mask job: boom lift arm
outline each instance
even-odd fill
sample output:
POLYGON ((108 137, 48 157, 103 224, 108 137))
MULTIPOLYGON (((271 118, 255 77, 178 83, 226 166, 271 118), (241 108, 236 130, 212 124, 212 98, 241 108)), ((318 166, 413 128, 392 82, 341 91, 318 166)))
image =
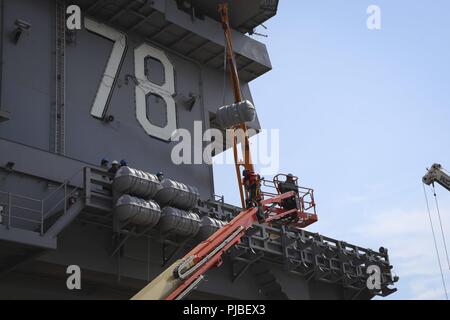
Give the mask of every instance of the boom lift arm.
POLYGON ((252 208, 243 211, 228 224, 219 230, 208 239, 197 246, 183 258, 177 261, 136 295, 131 299, 136 300, 178 300, 182 299, 194 289, 204 278, 204 274, 209 270, 222 264, 222 256, 235 245, 239 244, 246 231, 252 227, 254 223, 274 223, 287 224, 294 227, 305 227, 317 221, 317 216, 315 213, 315 205, 312 190, 307 188, 300 198, 295 192, 289 192, 284 194, 273 196, 272 198, 262 201, 260 207, 252 208), (300 205, 300 209, 283 210, 282 206, 282 202, 293 197, 296 197, 300 205), (260 220, 261 212, 264 217, 264 221, 260 220))
POLYGON ((437 183, 449 191, 450 191, 450 175, 448 175, 440 164, 434 164, 428 171, 428 172, 423 178, 423 182, 427 185, 431 185, 435 183, 437 183))

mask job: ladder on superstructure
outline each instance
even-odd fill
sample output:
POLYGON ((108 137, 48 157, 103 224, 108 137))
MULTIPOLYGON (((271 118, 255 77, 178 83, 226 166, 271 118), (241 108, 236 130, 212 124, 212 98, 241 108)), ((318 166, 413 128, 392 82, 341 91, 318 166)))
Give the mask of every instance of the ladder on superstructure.
POLYGON ((65 56, 66 30, 66 11, 65 0, 56 0, 56 28, 55 32, 56 36, 55 51, 55 75, 56 77, 55 82, 56 86, 55 97, 55 103, 52 120, 54 129, 52 136, 52 151, 59 154, 65 154, 65 65, 66 61, 65 56))

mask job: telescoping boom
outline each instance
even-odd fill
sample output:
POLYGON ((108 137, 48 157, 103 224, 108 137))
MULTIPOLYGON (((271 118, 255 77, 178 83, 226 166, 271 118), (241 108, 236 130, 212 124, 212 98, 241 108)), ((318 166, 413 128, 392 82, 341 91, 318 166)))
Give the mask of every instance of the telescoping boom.
MULTIPOLYGON (((133 300, 177 300, 182 299, 194 289, 204 279, 204 275, 209 269, 222 265, 222 256, 235 245, 239 243, 246 232, 256 223, 277 223, 289 225, 293 227, 303 228, 317 221, 313 192, 311 189, 299 188, 299 195, 293 191, 278 195, 265 193, 270 198, 261 202, 261 206, 244 210, 229 223, 214 234, 208 239, 197 246, 183 258, 174 263, 137 294, 133 298, 133 300), (288 210, 283 207, 284 203, 293 198, 297 204, 295 208, 288 210)), ((266 181, 266 186, 272 183, 266 181)))

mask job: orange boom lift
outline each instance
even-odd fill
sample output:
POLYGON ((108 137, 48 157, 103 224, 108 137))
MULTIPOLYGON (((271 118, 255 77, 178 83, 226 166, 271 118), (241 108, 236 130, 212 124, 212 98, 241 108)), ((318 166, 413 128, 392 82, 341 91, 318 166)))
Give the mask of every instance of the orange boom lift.
MULTIPOLYGON (((222 265, 222 257, 230 248, 239 243, 246 232, 256 223, 262 223, 271 224, 276 223, 298 228, 304 228, 317 221, 316 208, 312 189, 298 187, 297 182, 298 178, 289 176, 295 187, 293 191, 285 192, 279 177, 289 177, 282 174, 275 177, 273 181, 261 180, 255 172, 251 156, 246 124, 242 123, 234 128, 233 147, 237 175, 242 205, 245 209, 226 225, 215 233, 208 239, 198 245, 183 258, 177 261, 131 299, 136 300, 180 300, 187 296, 204 278, 205 273, 211 269, 222 265), (242 166, 246 172, 258 177, 254 181, 259 196, 253 200, 244 184, 240 171, 242 166), (242 141, 243 161, 239 160, 237 129, 243 134, 242 141), (262 187, 271 191, 261 192, 262 187)), ((242 102, 242 97, 238 72, 234 56, 228 12, 228 5, 225 3, 218 6, 225 35, 227 64, 230 75, 236 102, 242 102)))

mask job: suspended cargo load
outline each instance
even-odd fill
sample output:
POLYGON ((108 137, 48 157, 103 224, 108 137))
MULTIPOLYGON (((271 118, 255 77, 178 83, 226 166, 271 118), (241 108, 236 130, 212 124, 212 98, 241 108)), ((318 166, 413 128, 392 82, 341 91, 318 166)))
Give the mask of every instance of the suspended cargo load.
POLYGON ((202 218, 199 234, 198 232, 198 238, 202 240, 206 240, 207 239, 217 231, 226 225, 227 223, 223 221, 206 216, 202 218))
POLYGON ((162 211, 162 215, 158 226, 159 226, 160 231, 164 234, 172 233, 181 236, 189 237, 193 237, 197 235, 200 229, 201 220, 197 214, 192 212, 188 212, 174 208, 170 207, 165 207, 162 211))
POLYGON ((179 182, 174 181, 169 179, 166 179, 161 182, 162 188, 155 197, 155 200, 163 207, 167 206, 174 207, 179 209, 186 210, 194 208, 197 204, 200 197, 199 190, 195 187, 189 186, 179 182))
POLYGON ((224 129, 231 128, 240 124, 248 122, 252 122, 255 118, 256 114, 256 109, 250 101, 246 100, 241 102, 226 106, 221 107, 216 114, 216 120, 220 127, 224 129))
POLYGON ((150 199, 154 197, 162 187, 160 182, 156 175, 151 174, 146 172, 134 169, 127 167, 121 167, 116 174, 114 180, 113 189, 116 194, 127 194, 141 198, 150 199))
POLYGON ((152 201, 148 201, 128 195, 124 195, 117 200, 114 210, 114 213, 121 223, 128 224, 132 224, 141 226, 148 227, 156 226, 160 220, 161 214, 161 208, 156 202, 152 201))

